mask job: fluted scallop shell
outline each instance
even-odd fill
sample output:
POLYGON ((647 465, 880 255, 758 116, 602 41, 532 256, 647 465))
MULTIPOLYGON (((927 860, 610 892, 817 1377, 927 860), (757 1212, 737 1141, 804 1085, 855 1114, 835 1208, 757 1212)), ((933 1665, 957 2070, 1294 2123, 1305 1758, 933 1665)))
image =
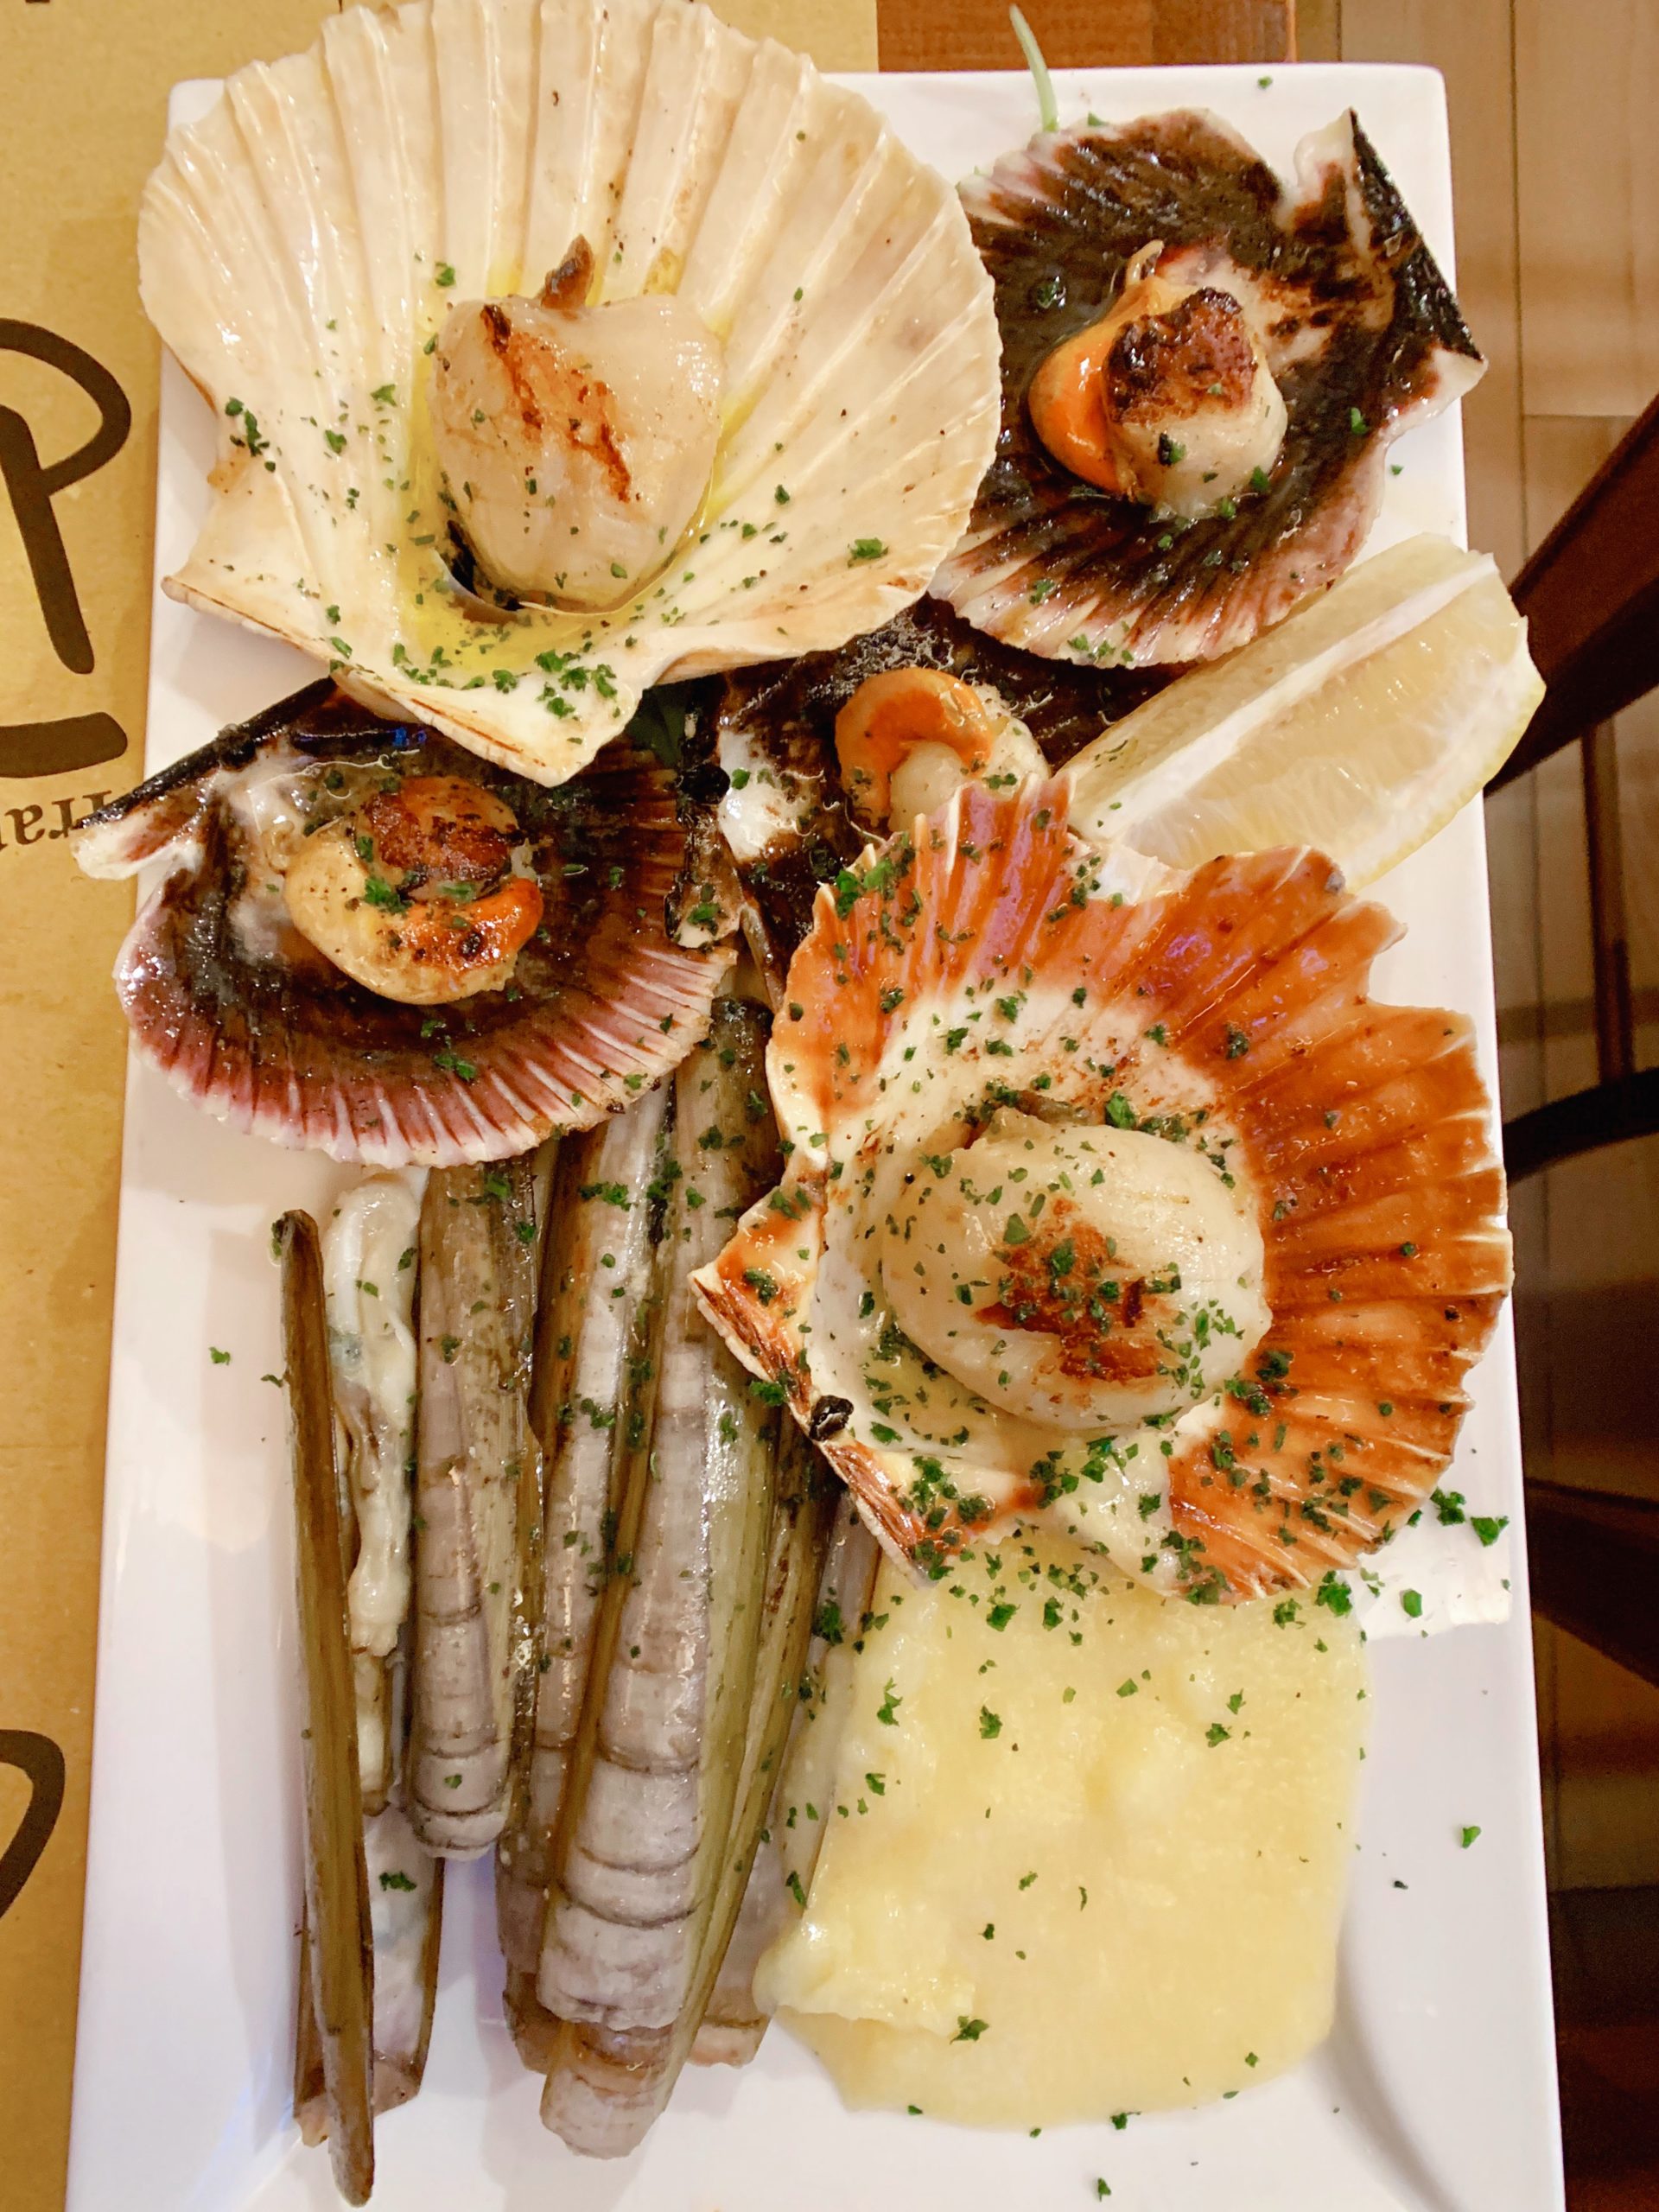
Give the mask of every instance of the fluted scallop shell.
POLYGON ((665 935, 664 907, 679 879, 688 843, 671 777, 655 760, 622 743, 609 748, 578 778, 553 791, 492 768, 425 726, 385 723, 321 682, 239 726, 87 819, 77 830, 77 856, 90 874, 121 877, 159 859, 166 873, 142 905, 117 960, 116 984, 138 1052, 205 1112, 283 1145, 376 1165, 447 1166, 518 1155, 554 1130, 590 1127, 668 1072, 703 1033, 730 950, 683 950, 665 935), (543 927, 519 956, 511 986, 443 1006, 400 1004, 372 994, 313 950, 289 924, 281 887, 259 864, 260 802, 292 809, 294 791, 385 766, 388 772, 462 775, 501 796, 517 815, 546 903, 543 927))
POLYGON ((1467 1021, 1453 1013, 1371 1004, 1366 995, 1371 961, 1397 932, 1385 910, 1347 897, 1330 861, 1305 849, 1219 859, 1185 877, 1128 855, 1090 853, 1068 830, 1061 783, 1005 798, 969 786, 945 814, 866 855, 857 884, 820 893, 813 930, 795 958, 767 1065, 779 1122, 794 1144, 787 1177, 697 1280, 707 1312, 741 1358, 782 1393, 846 1480, 888 1549, 938 1569, 965 1537, 1027 1519, 1096 1539, 1157 1586, 1228 1599, 1321 1580, 1402 1527, 1446 1466, 1466 1402, 1463 1378, 1490 1338, 1510 1275, 1502 1179, 1467 1021), (1000 1415, 898 1340, 873 1258, 874 1230, 903 1178, 966 1140, 996 1102, 1052 1119, 1132 1120, 1223 1163, 1262 1230, 1269 1332, 1227 1387, 1158 1432, 1088 1442, 1000 1415))
POLYGON ((1332 582, 1356 557, 1380 506, 1387 449, 1395 438, 1468 391, 1484 370, 1451 293, 1377 155, 1351 111, 1302 142, 1287 183, 1230 128, 1208 114, 1181 111, 1121 125, 1089 124, 1040 136, 962 188, 976 242, 994 276, 1003 346, 1003 405, 997 448, 963 540, 942 567, 933 588, 974 623, 999 638, 1052 657, 1146 664, 1212 658, 1243 645, 1309 591, 1332 582), (1053 346, 1100 318, 1116 296, 1128 257, 1154 238, 1165 242, 1160 274, 1232 289, 1256 321, 1289 414, 1285 442, 1265 488, 1240 494, 1235 508, 1187 525, 1084 484, 1047 453, 1033 429, 1026 399, 1033 372, 1053 346))
POLYGON ((238 72, 207 118, 171 134, 139 219, 143 298, 152 321, 219 413, 215 505, 189 559, 166 587, 176 596, 283 637, 331 664, 358 696, 428 721, 514 772, 551 784, 578 772, 655 682, 838 644, 918 596, 963 524, 995 433, 998 343, 988 284, 953 192, 893 138, 867 102, 776 42, 751 41, 687 0, 423 0, 332 17, 307 53, 238 72), (580 235, 594 251, 598 300, 677 289, 725 345, 720 447, 702 516, 639 595, 605 615, 528 608, 503 627, 469 620, 444 588, 445 520, 425 417, 429 345, 453 301, 535 289, 580 235))
POLYGON ((977 632, 942 601, 928 597, 838 649, 728 676, 715 720, 716 760, 730 781, 717 817, 742 886, 744 932, 768 985, 780 984, 790 958, 809 927, 817 885, 857 858, 865 839, 846 807, 835 746, 835 719, 861 683, 890 670, 913 666, 945 671, 995 695, 1026 725, 1052 767, 1066 762, 1171 681, 1172 671, 1071 665, 1042 660, 977 632))

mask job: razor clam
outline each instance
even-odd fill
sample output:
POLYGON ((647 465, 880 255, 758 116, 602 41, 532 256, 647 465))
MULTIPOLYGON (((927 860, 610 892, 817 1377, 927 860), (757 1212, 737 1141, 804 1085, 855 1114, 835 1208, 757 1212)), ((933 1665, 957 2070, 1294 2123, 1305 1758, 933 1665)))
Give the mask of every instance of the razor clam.
MULTIPOLYGON (((563 2021, 562 2051, 586 2031, 661 2035, 685 2007, 712 1910, 740 1774, 764 1594, 778 1431, 775 1410, 719 1349, 696 1307, 689 1276, 731 1219, 759 1193, 778 1149, 763 1085, 763 1019, 752 1006, 724 1001, 707 1043, 692 1053, 676 1077, 672 1147, 664 1167, 668 1199, 652 1287, 653 1342, 634 1366, 641 1398, 627 1408, 627 1478, 618 1516, 615 1552, 597 1624, 589 1690, 569 1777, 538 1978, 540 2001, 563 2021)), ((549 2118, 553 2120, 562 2066, 551 2076, 549 2118)))
POLYGON ((288 1387, 302 1677, 305 1854, 304 1969, 301 2016, 315 2028, 319 2100, 335 2183, 348 2203, 365 2203, 373 2182, 373 1980, 372 1944, 346 1593, 346 1540, 335 1456, 321 1254, 315 1224, 304 1213, 289 1212, 276 1225, 274 1242, 283 1266, 283 1336, 288 1387))
MULTIPOLYGON (((364 1839, 372 1942, 372 2109, 378 2115, 413 2098, 421 2087, 435 2011, 444 1875, 443 1862, 425 1851, 400 1808, 391 1803, 365 1824, 364 1839)), ((320 2035, 312 1999, 308 1951, 302 1950, 294 2105, 302 2139, 312 2145, 323 2140, 329 2129, 320 2035)))
POLYGON ((660 1226, 660 1202, 652 1197, 671 1093, 664 1088, 647 1094, 623 1116, 563 1146, 546 1212, 530 1416, 546 1466, 540 1673, 524 1802, 500 1840, 498 1859, 498 1923, 508 1970, 508 2012, 530 2063, 540 2056, 533 1984, 540 1948, 553 1835, 586 1692, 594 1626, 607 1574, 630 1427, 616 1415, 628 1393, 630 1361, 639 1364, 653 1268, 653 1216, 660 1226))
POLYGON ((779 1439, 774 1505, 762 1590, 762 1611, 732 1815, 687 1997, 667 2029, 633 2031, 571 2026, 564 2031, 543 2099, 543 2117, 575 2149, 596 2156, 620 2156, 637 2145, 664 2107, 687 2058, 741 2064, 757 2050, 766 2025, 752 1994, 753 1965, 774 1933, 782 1903, 782 1870, 774 1849, 761 1844, 795 1706, 838 1491, 811 1447, 787 1425, 779 1439))
POLYGON ((755 1965, 784 1925, 787 1899, 779 1847, 769 1833, 755 1852, 741 1909, 704 2013, 691 2045, 689 2062, 698 2066, 745 2066, 757 2054, 770 2018, 754 1998, 753 1981, 755 1965))
MULTIPOLYGON (((321 1236, 336 1433, 346 1440, 343 1510, 350 1517, 356 1551, 346 1595, 356 1687, 359 1768, 364 1778, 364 1834, 373 1946, 374 2110, 388 2111, 419 2088, 433 2018, 442 1897, 442 1868, 413 1834, 400 1801, 408 1726, 409 1549, 416 1380, 414 1325, 419 1211, 425 1175, 370 1173, 340 1198, 321 1236)), ((315 2143, 326 2128, 315 2018, 302 1989, 296 2057, 296 2109, 303 2138, 315 2143)))
POLYGON ((346 1484, 356 1531, 356 1554, 347 1586, 348 1620, 356 1686, 359 1764, 365 1812, 372 1815, 385 1807, 391 1781, 391 1677, 410 1597, 409 1550, 416 1364, 413 1320, 419 1214, 424 1176, 374 1173, 342 1196, 322 1236, 334 1406, 344 1433, 346 1484))
POLYGON ((526 1408, 535 1289, 534 1160, 525 1157, 488 1167, 446 1170, 430 1176, 422 1209, 412 1729, 408 1787, 410 1820, 428 1848, 448 1856, 473 1856, 496 1840, 507 1817, 512 1750, 534 1681, 534 1638, 525 1618, 537 1566, 542 1463, 526 1408))
POLYGON ((789 1423, 780 1439, 777 1500, 768 1567, 766 1604, 738 1802, 718 1904, 700 1976, 707 2001, 688 2010, 698 2014, 689 2055, 699 2063, 742 2064, 753 2056, 764 2034, 766 2017, 754 2002, 753 1968, 779 1929, 786 1895, 783 1858, 767 1822, 792 1724, 802 1700, 809 1649, 840 1501, 840 1487, 811 1445, 789 1423))

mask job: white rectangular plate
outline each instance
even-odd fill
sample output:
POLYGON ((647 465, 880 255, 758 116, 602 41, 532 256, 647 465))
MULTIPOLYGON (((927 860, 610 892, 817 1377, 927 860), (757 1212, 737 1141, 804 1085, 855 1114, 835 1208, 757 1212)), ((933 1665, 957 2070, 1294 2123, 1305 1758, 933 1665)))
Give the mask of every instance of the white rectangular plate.
MULTIPOLYGON (((539 2127, 535 2092, 502 2027, 487 1864, 453 1870, 431 2062, 418 2101, 380 2124, 376 2203, 388 2212, 481 2212, 546 2205, 573 2212, 873 2212, 1083 2206, 1103 2176, 1117 2204, 1176 2212, 1554 2212, 1561 2198, 1524 1569, 1516 1542, 1509 1622, 1377 1646, 1374 1717, 1332 2039, 1297 2073, 1209 2110, 1028 2138, 844 2111, 814 2061, 780 2031, 745 2072, 689 2070, 646 2147, 621 2165, 583 2164, 539 2127)), ((267 1225, 286 1206, 326 1206, 343 1173, 206 1122, 136 1065, 129 1077, 113 1353, 90 1853, 69 2212, 289 2212, 335 2202, 325 2157, 301 2151, 289 2110, 300 1866, 296 1655, 282 1394, 264 1377, 282 1365, 267 1225)), ((1452 228, 1443 92, 1433 73, 1399 68, 1063 73, 1062 119, 1203 105, 1232 122, 1283 172, 1300 137, 1353 104, 1448 273, 1452 228)), ((1380 995, 1468 1009, 1497 1087, 1482 821, 1473 807, 1383 887, 1410 931, 1378 969, 1380 995)), ((298 657, 156 595, 147 767, 152 772, 314 673, 298 657)), ((962 175, 1024 140, 1035 121, 1027 79, 982 75, 861 79, 902 137, 949 175, 962 175)), ((1512 1347, 1506 1326, 1474 1378, 1475 1406, 1448 1478, 1482 1512, 1521 1516, 1512 1347)), ((156 575, 183 560, 202 509, 213 432, 204 405, 168 362, 161 416, 156 575)), ((1463 525, 1459 423, 1446 416, 1402 442, 1377 540, 1463 525)), ((202 112, 213 88, 192 84, 175 93, 175 120, 202 112)), ((1427 1553, 1471 1534, 1421 1529, 1410 1540, 1427 1553)))

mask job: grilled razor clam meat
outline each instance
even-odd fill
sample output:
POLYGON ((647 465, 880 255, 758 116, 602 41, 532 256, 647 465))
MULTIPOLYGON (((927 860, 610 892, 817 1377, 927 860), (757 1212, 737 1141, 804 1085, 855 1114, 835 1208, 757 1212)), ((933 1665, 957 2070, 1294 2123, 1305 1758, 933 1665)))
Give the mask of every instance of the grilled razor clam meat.
POLYGON ((348 1620, 357 1697, 359 1757, 365 1811, 377 1814, 385 1802, 394 1763, 390 1746, 391 1665, 410 1607, 409 1548, 416 1362, 413 1323, 418 1221, 424 1175, 371 1174, 342 1196, 322 1234, 334 1405, 345 1437, 345 1470, 356 1530, 356 1554, 347 1586, 348 1620))
MULTIPOLYGON (((243 723, 88 818, 75 832, 76 856, 89 874, 122 877, 161 857, 164 877, 142 906, 117 960, 116 985, 139 1053, 202 1109, 280 1143, 387 1166, 453 1165, 523 1153, 556 1130, 592 1127, 671 1067, 703 1028, 730 950, 686 950, 669 942, 661 918, 685 861, 688 836, 670 772, 649 754, 618 742, 581 774, 551 790, 505 773, 419 723, 386 721, 320 683, 243 723), (509 982, 437 1007, 391 1000, 347 975, 300 931, 283 893, 288 865, 335 823, 432 780, 458 781, 501 803, 520 835, 514 867, 529 866, 543 902, 543 921, 516 954, 509 982)), ((374 812, 358 831, 399 875, 404 823, 374 812)), ((380 897, 404 901, 392 876, 377 870, 380 897)), ((442 834, 443 866, 469 857, 442 834)))
POLYGON ((437 458, 458 525, 490 582, 511 594, 571 607, 605 610, 632 599, 673 555, 703 503, 720 435, 724 350, 688 300, 671 293, 582 304, 593 257, 580 238, 569 264, 550 278, 540 296, 466 301, 452 308, 438 334, 429 406, 437 458))
MULTIPOLYGON (((371 1919, 372 1961, 372 2109, 377 2115, 410 2101, 421 2088, 435 2012, 444 1876, 443 1861, 425 1851, 399 1807, 390 1804, 364 1824, 364 1846, 371 1919)), ((295 2113, 303 2142, 315 2146, 330 2133, 321 2048, 306 1952, 302 1948, 295 2078, 295 2113)))
POLYGON ((981 484, 969 528, 930 586, 971 622, 1008 643, 1071 662, 1160 664, 1215 658, 1240 645, 1352 563, 1378 512, 1389 443, 1469 391, 1484 370, 1451 293, 1376 151, 1351 112, 1303 141, 1285 182, 1231 130, 1207 114, 1182 112, 1045 133, 962 188, 976 243, 995 281, 1002 346, 1002 409, 996 456, 981 484), (1161 242, 1150 314, 1107 330, 1128 274, 1152 241, 1161 242))
POLYGON ((698 1937, 691 1984, 674 2020, 666 2028, 641 2030, 570 2024, 560 2030, 543 2100, 543 2120, 575 2149, 593 2156, 620 2156, 638 2145, 665 2106, 687 2059, 742 2064, 757 2047, 765 2029, 751 1987, 754 1960, 772 1929, 782 1877, 775 1851, 761 1847, 791 1725, 797 1708, 817 1594, 840 1494, 814 1449, 787 1423, 777 1444, 776 1486, 741 1756, 725 1848, 715 1853, 713 1897, 698 1937))
POLYGON ((541 1459, 527 1410, 535 1292, 533 1160, 524 1157, 491 1167, 445 1170, 429 1178, 420 1219, 420 1306, 412 1721, 408 1787, 410 1824, 428 1848, 448 1856, 473 1856, 496 1840, 507 1817, 512 1741, 534 1676, 533 1636, 523 1618, 541 1506, 541 1459))
POLYGON ((653 1266, 653 1223, 660 1229, 659 1173, 670 1093, 664 1087, 645 1096, 625 1115, 562 1146, 546 1218, 530 1413, 546 1465, 539 1675, 525 1802, 501 1838, 498 1858, 498 1923, 509 1974, 513 2024, 534 2021, 532 1986, 540 1951, 553 1834, 582 1710, 594 1631, 628 1452, 629 1421, 617 1416, 629 1398, 630 1365, 642 1363, 653 1266))

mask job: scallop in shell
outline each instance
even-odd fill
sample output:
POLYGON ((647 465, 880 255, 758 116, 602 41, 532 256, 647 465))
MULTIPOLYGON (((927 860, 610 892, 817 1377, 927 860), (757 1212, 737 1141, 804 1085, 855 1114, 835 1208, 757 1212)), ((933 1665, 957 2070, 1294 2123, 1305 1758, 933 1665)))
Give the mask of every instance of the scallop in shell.
POLYGON ((1447 1464, 1464 1408, 1463 1377, 1490 1338, 1510 1276, 1502 1180, 1467 1022, 1453 1014, 1370 1003, 1370 964, 1396 931, 1383 909, 1348 898, 1329 861, 1305 849, 1217 859, 1185 877, 1122 850, 1091 851, 1069 833, 1060 782, 1003 798, 967 785, 946 813, 868 852, 846 887, 820 893, 813 929, 795 958, 767 1059, 774 1103, 792 1147, 787 1175, 697 1281, 706 1309, 729 1344, 823 1446, 888 1549, 937 1573, 971 1536, 1023 1520, 1095 1541, 1155 1587, 1215 1600, 1316 1581, 1382 1542, 1411 1516, 1447 1464))
POLYGON ((578 778, 553 790, 490 767, 426 726, 382 722, 324 681, 265 711, 86 819, 75 831, 76 855, 90 874, 120 877, 159 861, 162 877, 143 902, 117 959, 116 984, 137 1050, 208 1113, 280 1143, 386 1166, 446 1166, 518 1155, 556 1129, 587 1128, 661 1077, 704 1033, 729 949, 683 950, 665 934, 664 909, 685 864, 687 840, 671 776, 656 760, 625 744, 610 747, 578 778), (412 855, 396 841, 408 828, 406 800, 443 799, 432 851, 444 897, 423 904, 412 855), (322 847, 359 875, 343 916, 299 894, 322 847), (529 899, 533 923, 510 948, 492 941, 488 925, 499 896, 514 914, 529 899), (402 995, 391 998, 359 978, 377 967, 340 959, 365 953, 402 995))
POLYGON ((817 889, 856 860, 865 841, 852 816, 836 760, 837 719, 863 684, 900 670, 935 671, 969 683, 1024 726, 1052 767, 1065 763, 1171 681, 1171 671, 1089 667, 1041 659, 977 632, 941 601, 927 598, 839 649, 728 676, 715 721, 715 758, 726 780, 717 817, 742 887, 744 935, 776 1001, 790 958, 810 925, 817 889))
POLYGON ((332 16, 307 53, 238 71, 206 119, 172 133, 140 213, 142 294, 151 321, 219 413, 213 510, 170 593, 288 639, 327 662, 355 696, 420 718, 516 772, 554 784, 580 771, 655 682, 836 645, 917 598, 964 523, 995 435, 998 341, 988 283, 954 193, 896 141, 866 101, 773 41, 755 42, 683 0, 422 0, 332 16))
POLYGON ((1043 134, 963 188, 975 236, 995 282, 1005 384, 998 446, 967 531, 933 585, 961 613, 996 637, 1057 658, 1134 664, 1212 658, 1243 645, 1309 591, 1334 582, 1357 554, 1380 505, 1386 451, 1394 439, 1468 391, 1484 370, 1451 293, 1375 150, 1351 111, 1301 143, 1289 185, 1216 117, 1191 111, 1043 134), (1070 409, 1101 408, 1100 378, 1121 369, 1128 415, 1151 408, 1143 424, 1166 467, 1128 497, 1108 488, 1134 476, 1135 453, 1094 470, 1066 436, 1039 434, 1050 410, 1067 427, 1065 397, 1049 388, 1068 365, 1077 373, 1070 409), (1255 389, 1267 375, 1281 402, 1256 446, 1228 427, 1235 413, 1258 421, 1255 389), (1128 289, 1150 286, 1144 321, 1126 334, 1108 327, 1128 289))

